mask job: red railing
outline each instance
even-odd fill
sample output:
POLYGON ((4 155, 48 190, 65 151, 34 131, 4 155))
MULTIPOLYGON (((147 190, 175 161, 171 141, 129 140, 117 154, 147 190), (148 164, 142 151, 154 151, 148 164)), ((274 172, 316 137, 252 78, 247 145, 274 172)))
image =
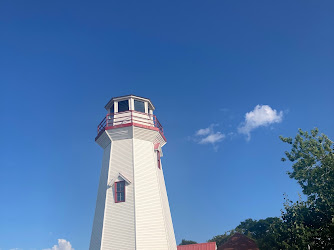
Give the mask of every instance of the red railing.
POLYGON ((98 136, 104 131, 107 129, 115 128, 120 127, 123 125, 130 124, 136 124, 140 126, 144 126, 150 128, 150 127, 154 128, 158 128, 161 133, 163 134, 163 128, 159 121, 158 120, 155 115, 153 115, 136 111, 130 110, 131 111, 126 111, 122 112, 114 113, 107 114, 98 126, 97 128, 97 132, 98 136))

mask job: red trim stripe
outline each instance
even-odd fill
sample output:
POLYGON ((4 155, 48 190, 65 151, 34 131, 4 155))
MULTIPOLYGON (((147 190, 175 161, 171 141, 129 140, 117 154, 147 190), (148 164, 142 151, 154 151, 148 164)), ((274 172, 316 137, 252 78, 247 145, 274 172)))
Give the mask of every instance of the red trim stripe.
MULTIPOLYGON (((113 126, 109 126, 105 127, 105 130, 103 132, 106 130, 110 130, 111 129, 127 127, 134 126, 148 129, 156 131, 159 131, 160 134, 167 143, 167 141, 165 137, 161 131, 160 132, 159 128, 148 126, 136 123, 128 123, 126 124, 117 125, 113 126)), ((102 130, 95 139, 95 141, 97 140, 102 133, 102 130)))

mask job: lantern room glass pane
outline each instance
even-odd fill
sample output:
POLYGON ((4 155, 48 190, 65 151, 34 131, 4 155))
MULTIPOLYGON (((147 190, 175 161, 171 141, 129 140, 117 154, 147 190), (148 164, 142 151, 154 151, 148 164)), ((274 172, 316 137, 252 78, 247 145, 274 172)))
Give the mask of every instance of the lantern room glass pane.
POLYGON ((134 110, 140 112, 145 113, 145 105, 143 101, 134 100, 134 110))
POLYGON ((119 101, 118 104, 118 112, 122 112, 130 110, 129 109, 129 104, 128 100, 123 100, 125 101, 119 101))

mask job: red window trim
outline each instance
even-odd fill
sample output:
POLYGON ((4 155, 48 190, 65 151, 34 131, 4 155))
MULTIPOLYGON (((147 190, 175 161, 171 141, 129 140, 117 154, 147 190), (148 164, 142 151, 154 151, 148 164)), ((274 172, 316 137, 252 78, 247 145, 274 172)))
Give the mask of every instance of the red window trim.
POLYGON ((160 152, 161 151, 157 150, 157 164, 159 169, 161 169, 161 163, 160 152))
POLYGON ((125 202, 125 181, 120 181, 116 182, 115 181, 114 188, 114 193, 115 199, 115 203, 125 202), (117 193, 120 193, 121 191, 124 195, 124 200, 122 201, 118 201, 117 197, 117 193), (123 190, 118 192, 117 189, 117 187, 118 183, 124 183, 123 190))

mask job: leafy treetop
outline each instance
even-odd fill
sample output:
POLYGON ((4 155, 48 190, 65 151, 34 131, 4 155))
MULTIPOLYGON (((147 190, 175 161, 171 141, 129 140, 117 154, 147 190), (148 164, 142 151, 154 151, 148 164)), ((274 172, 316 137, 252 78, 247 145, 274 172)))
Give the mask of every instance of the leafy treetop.
POLYGON ((184 245, 197 244, 197 242, 190 240, 182 239, 181 243, 178 245, 184 245))

